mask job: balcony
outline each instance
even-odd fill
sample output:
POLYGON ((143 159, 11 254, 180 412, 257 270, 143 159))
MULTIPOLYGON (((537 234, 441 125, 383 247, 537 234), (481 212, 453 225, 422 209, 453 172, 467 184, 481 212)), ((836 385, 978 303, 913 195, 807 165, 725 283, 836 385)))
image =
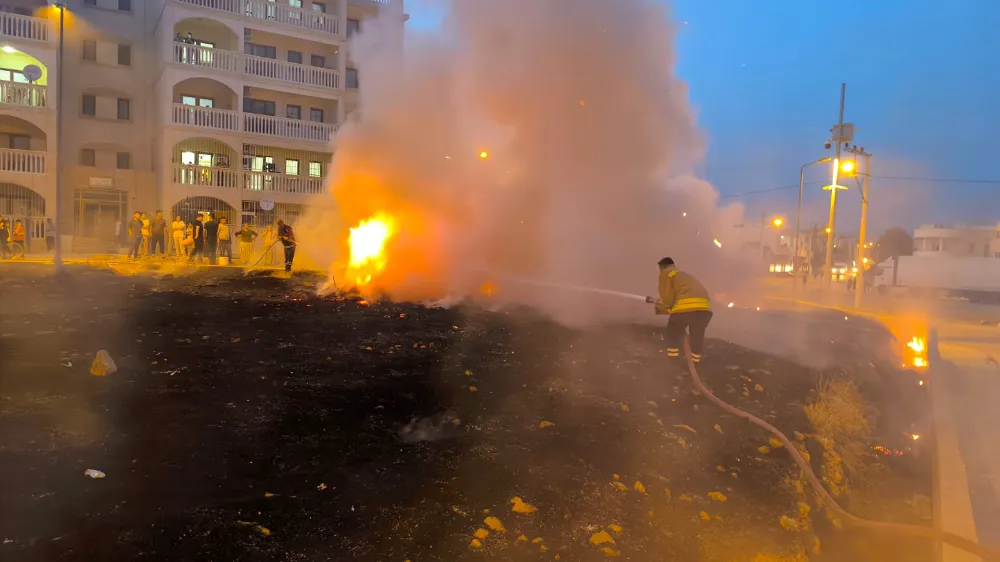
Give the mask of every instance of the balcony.
POLYGON ((335 15, 318 12, 313 10, 293 7, 263 0, 174 0, 181 4, 199 7, 245 17, 263 22, 276 23, 295 28, 309 30, 331 35, 340 35, 340 25, 339 18, 335 15))
POLYGON ((46 90, 46 86, 13 82, 3 81, 0 84, 0 104, 24 107, 48 108, 46 90))
POLYGON ((310 66, 267 58, 249 55, 244 55, 245 59, 244 69, 246 74, 251 76, 330 89, 340 89, 340 76, 338 71, 326 68, 310 66))
POLYGON ((292 140, 327 143, 332 142, 338 127, 332 124, 246 113, 238 111, 194 106, 174 102, 172 110, 172 124, 208 129, 259 135, 292 140))
POLYGON ((47 153, 43 151, 8 149, 0 149, 0 171, 30 174, 46 174, 46 161, 47 153))
POLYGON ((277 193, 285 193, 299 195, 315 195, 324 193, 326 181, 324 177, 299 176, 246 170, 242 171, 225 168, 191 165, 173 165, 173 184, 224 188, 226 189, 240 187, 244 190, 277 193))
POLYGON ((7 39, 13 39, 47 43, 55 39, 57 34, 53 29, 52 23, 48 19, 22 15, 6 12, 0 12, 0 37, 7 39))
POLYGON ((339 71, 333 69, 311 66, 224 50, 176 42, 173 46, 172 63, 195 66, 200 71, 207 69, 233 73, 242 72, 248 76, 328 89, 339 89, 341 84, 339 71))

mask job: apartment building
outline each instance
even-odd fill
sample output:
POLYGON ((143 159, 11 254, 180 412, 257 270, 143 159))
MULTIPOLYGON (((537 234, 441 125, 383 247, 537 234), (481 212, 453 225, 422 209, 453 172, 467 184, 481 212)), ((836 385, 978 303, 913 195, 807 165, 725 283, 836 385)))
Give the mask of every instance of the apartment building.
POLYGON ((115 224, 137 210, 151 212, 157 209, 189 219, 199 212, 211 211, 236 223, 264 224, 280 217, 294 223, 310 198, 325 191, 338 126, 356 106, 360 77, 347 48, 352 36, 381 11, 399 16, 400 35, 405 21, 402 0, 66 0, 61 98, 58 85, 59 10, 36 0, 0 0, 0 216, 25 219, 35 240, 44 237, 45 218, 54 218, 57 192, 61 203, 59 224, 64 243, 81 252, 105 251, 121 238, 115 224), (62 118, 61 142, 56 142, 57 112, 62 118), (61 163, 61 179, 57 187, 57 163, 61 163))
POLYGON ((959 257, 979 257, 1000 258, 1000 225, 994 226, 966 226, 958 225, 952 226, 936 225, 924 225, 914 230, 914 256, 931 257, 940 257, 944 256, 959 257))

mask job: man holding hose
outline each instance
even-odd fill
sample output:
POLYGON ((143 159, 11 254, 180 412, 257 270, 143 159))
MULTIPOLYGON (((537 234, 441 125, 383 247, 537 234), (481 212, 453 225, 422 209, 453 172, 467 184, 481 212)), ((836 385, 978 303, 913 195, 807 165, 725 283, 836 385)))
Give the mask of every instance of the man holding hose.
POLYGON ((678 270, 670 256, 659 260, 658 301, 648 297, 647 302, 654 304, 656 315, 665 314, 670 315, 667 326, 667 357, 679 357, 685 332, 690 332, 691 359, 698 364, 703 356, 704 341, 706 329, 713 316, 708 292, 702 284, 690 274, 678 270))

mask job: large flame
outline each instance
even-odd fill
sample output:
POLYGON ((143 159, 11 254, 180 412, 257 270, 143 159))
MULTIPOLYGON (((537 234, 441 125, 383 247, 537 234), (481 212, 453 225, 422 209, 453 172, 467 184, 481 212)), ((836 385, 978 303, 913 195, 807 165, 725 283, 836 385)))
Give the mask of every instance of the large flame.
POLYGON ((348 274, 353 276, 357 285, 361 286, 371 281, 373 275, 384 270, 388 262, 386 251, 386 244, 394 233, 395 221, 384 213, 378 213, 368 219, 362 220, 357 227, 350 228, 349 242, 350 252, 348 267, 348 274))

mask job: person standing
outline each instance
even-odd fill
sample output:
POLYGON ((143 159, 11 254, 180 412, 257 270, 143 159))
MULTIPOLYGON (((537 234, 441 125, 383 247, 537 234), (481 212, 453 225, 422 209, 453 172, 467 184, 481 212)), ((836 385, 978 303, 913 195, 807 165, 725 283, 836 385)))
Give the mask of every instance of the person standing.
POLYGON ((47 252, 53 252, 55 247, 55 243, 56 229, 55 225, 51 218, 47 218, 46 221, 45 232, 47 252))
POLYGON ((149 246, 151 235, 151 222, 148 216, 144 211, 140 215, 140 220, 142 224, 141 233, 142 237, 141 248, 141 254, 143 258, 149 254, 149 246))
POLYGON ((232 236, 230 226, 228 225, 226 216, 219 219, 218 233, 219 241, 219 256, 226 258, 226 262, 227 264, 232 262, 232 236))
POLYGON ((280 219, 277 221, 278 229, 277 235, 283 246, 284 250, 284 263, 286 272, 290 272, 292 267, 292 263, 294 259, 296 242, 294 232, 291 226, 284 224, 283 220, 280 219))
POLYGON ((275 246, 277 243, 277 236, 273 225, 269 224, 265 229, 263 236, 264 252, 264 264, 270 266, 274 264, 274 255, 276 250, 275 246))
POLYGON ((0 218, 0 259, 7 259, 10 255, 9 245, 11 233, 9 224, 7 220, 1 217, 0 218))
POLYGON ((192 264, 197 256, 199 264, 200 264, 204 256, 204 240, 203 219, 201 215, 198 215, 192 225, 192 236, 193 242, 189 260, 192 264))
POLYGON ((157 210, 155 214, 154 218, 151 222, 151 237, 150 256, 155 255, 158 246, 160 255, 164 256, 166 252, 165 244, 167 239, 168 231, 167 223, 161 210, 157 210))
POLYGON ((243 223, 241 229, 238 234, 239 242, 239 256, 244 265, 247 265, 252 257, 253 251, 253 244, 258 235, 250 226, 248 223, 243 223))
POLYGON ((708 291, 699 281, 689 274, 678 270, 671 257, 665 257, 658 262, 659 270, 658 286, 659 302, 647 297, 647 302, 654 303, 656 315, 668 314, 669 318, 666 331, 667 349, 667 357, 679 357, 684 336, 689 330, 690 336, 690 350, 691 358, 694 363, 699 363, 703 357, 706 328, 713 317, 708 291))
POLYGON ((127 225, 127 230, 130 241, 130 248, 127 257, 130 262, 139 259, 141 247, 143 240, 143 233, 142 235, 143 224, 140 211, 133 212, 133 218, 127 225))
POLYGON ((208 257, 210 265, 217 265, 217 259, 219 224, 215 217, 214 212, 210 212, 203 226, 205 242, 204 248, 204 252, 208 257))
POLYGON ((173 246, 172 250, 175 257, 181 257, 183 254, 183 242, 184 238, 185 224, 178 214, 171 225, 171 231, 173 246))

